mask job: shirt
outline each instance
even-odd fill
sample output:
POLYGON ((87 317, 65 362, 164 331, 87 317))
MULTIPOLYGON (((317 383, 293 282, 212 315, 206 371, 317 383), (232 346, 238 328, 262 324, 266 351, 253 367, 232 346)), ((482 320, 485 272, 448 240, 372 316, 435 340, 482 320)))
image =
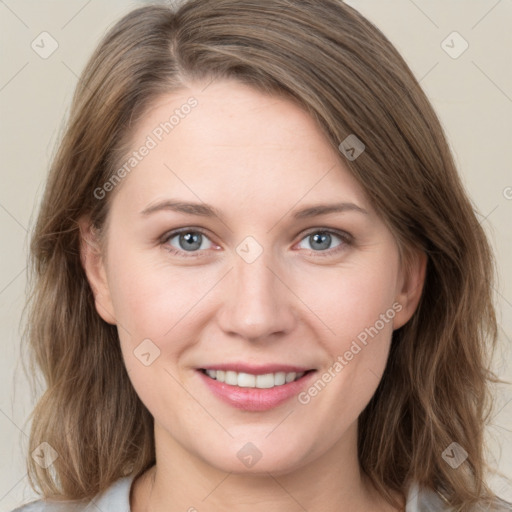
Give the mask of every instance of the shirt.
MULTIPOLYGON (((12 511, 13 512, 99 512, 131 512, 130 505, 130 490, 135 475, 120 478, 108 488, 90 501, 74 502, 46 502, 42 500, 34 501, 12 511)), ((438 494, 428 488, 421 488, 414 482, 408 489, 406 504, 406 512, 447 512, 451 510, 438 494)), ((476 508, 474 512, 512 512, 512 504, 499 499, 498 503, 491 509, 480 507, 476 508)))

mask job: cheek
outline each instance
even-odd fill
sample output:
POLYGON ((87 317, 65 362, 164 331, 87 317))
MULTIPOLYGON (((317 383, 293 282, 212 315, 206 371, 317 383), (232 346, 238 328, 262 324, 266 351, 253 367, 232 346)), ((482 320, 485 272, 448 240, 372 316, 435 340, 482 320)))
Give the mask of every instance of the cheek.
MULTIPOLYGON (((165 401, 171 397, 173 402, 180 403, 180 410, 187 408, 187 400, 175 378, 181 381, 181 376, 175 365, 184 351, 193 346, 197 338, 194 334, 194 306, 205 292, 206 282, 197 287, 187 285, 187 269, 175 269, 171 271, 160 262, 150 261, 147 258, 133 256, 116 260, 120 263, 111 268, 111 291, 124 363, 137 394, 152 414, 160 410, 165 410, 174 415, 174 409, 165 401), (166 393, 162 394, 162 389, 167 389, 166 393), (145 354, 149 354, 145 360, 145 354)), ((117 256, 112 254, 113 259, 117 256)))
POLYGON ((158 258, 137 254, 116 260, 120 263, 112 268, 111 277, 112 300, 118 325, 118 332, 125 365, 138 394, 150 411, 170 409, 160 392, 163 385, 174 399, 185 405, 188 399, 177 382, 187 378, 187 366, 184 362, 188 353, 195 350, 203 328, 213 316, 216 310, 211 301, 215 294, 223 293, 215 288, 224 274, 207 265, 200 267, 171 265, 161 254, 158 258), (144 356, 149 353, 146 360, 150 365, 144 366, 144 356))
POLYGON ((325 340, 330 340, 329 354, 346 350, 348 345, 362 333, 361 339, 366 331, 377 323, 378 330, 382 332, 384 336, 389 336, 392 330, 392 318, 396 314, 392 306, 396 296, 397 268, 392 261, 385 265, 380 260, 369 264, 333 269, 312 274, 304 281, 299 293, 304 302, 318 317, 318 322, 322 322, 330 334, 325 340), (384 325, 382 325, 381 315, 385 316, 384 325))
POLYGON ((387 266, 378 261, 371 265, 340 269, 335 279, 326 273, 325 278, 315 279, 316 286, 308 298, 309 303, 315 305, 314 311, 322 321, 316 320, 317 331, 323 330, 325 335, 317 338, 322 345, 326 355, 325 362, 318 375, 318 379, 298 398, 300 403, 315 408, 318 417, 337 417, 336 428, 330 421, 322 434, 327 437, 341 432, 358 417, 375 392, 386 365, 393 328, 393 319, 400 307, 395 303, 397 276, 397 266, 388 260, 387 266))
POLYGON ((118 259, 119 263, 112 268, 110 288, 112 295, 112 301, 122 340, 130 339, 130 345, 136 345, 146 338, 154 340, 157 345, 170 333, 180 331, 190 326, 190 320, 203 292, 204 284, 196 285, 202 282, 198 272, 189 268, 171 269, 162 264, 162 260, 155 262, 142 257, 131 256, 124 259, 118 259))

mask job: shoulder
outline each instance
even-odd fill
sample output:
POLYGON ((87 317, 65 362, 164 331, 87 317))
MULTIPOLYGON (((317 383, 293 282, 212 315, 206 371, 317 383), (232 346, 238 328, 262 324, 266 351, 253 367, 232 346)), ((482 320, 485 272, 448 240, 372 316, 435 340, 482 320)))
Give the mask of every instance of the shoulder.
POLYGON ((106 490, 88 501, 60 501, 38 500, 31 502, 13 510, 12 512, 96 512, 100 510, 103 512, 130 512, 130 490, 134 475, 130 476, 124 477, 116 481, 106 490))
MULTIPOLYGON (((418 483, 413 483, 409 489, 406 506, 406 512, 453 512, 453 510, 434 490, 418 486, 418 483)), ((512 512, 512 504, 499 498, 498 497, 494 504, 490 507, 483 505, 476 506, 473 510, 475 512, 512 512)))

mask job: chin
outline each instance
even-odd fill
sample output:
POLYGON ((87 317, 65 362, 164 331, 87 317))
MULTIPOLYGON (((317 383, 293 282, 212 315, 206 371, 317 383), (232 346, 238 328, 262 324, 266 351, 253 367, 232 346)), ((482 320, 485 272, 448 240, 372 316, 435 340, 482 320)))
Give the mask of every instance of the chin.
POLYGON ((243 440, 237 439, 231 439, 226 444, 218 445, 213 449, 212 445, 203 448, 197 453, 205 463, 222 471, 241 475, 246 474, 268 476, 268 472, 276 475, 289 473, 306 464, 308 456, 304 443, 297 439, 288 436, 285 443, 282 438, 271 439, 272 435, 266 438, 268 431, 263 434, 250 436, 243 436, 243 440))

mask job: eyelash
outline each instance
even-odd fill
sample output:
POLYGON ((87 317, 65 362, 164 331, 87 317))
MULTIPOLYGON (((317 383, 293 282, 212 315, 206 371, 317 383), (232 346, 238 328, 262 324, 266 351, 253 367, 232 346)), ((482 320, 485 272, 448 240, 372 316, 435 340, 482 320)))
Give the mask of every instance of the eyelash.
MULTIPOLYGON (((324 228, 316 228, 306 233, 300 240, 300 242, 312 234, 318 233, 334 235, 340 239, 342 243, 334 248, 320 251, 306 250, 311 254, 312 252, 315 256, 324 257, 332 256, 345 249, 345 248, 353 243, 353 237, 349 233, 341 231, 324 228)), ((190 252, 180 250, 167 244, 173 238, 182 233, 199 233, 209 238, 206 232, 199 228, 183 228, 166 234, 161 241, 161 244, 165 250, 174 255, 189 257, 202 257, 203 250, 192 251, 190 252)))

